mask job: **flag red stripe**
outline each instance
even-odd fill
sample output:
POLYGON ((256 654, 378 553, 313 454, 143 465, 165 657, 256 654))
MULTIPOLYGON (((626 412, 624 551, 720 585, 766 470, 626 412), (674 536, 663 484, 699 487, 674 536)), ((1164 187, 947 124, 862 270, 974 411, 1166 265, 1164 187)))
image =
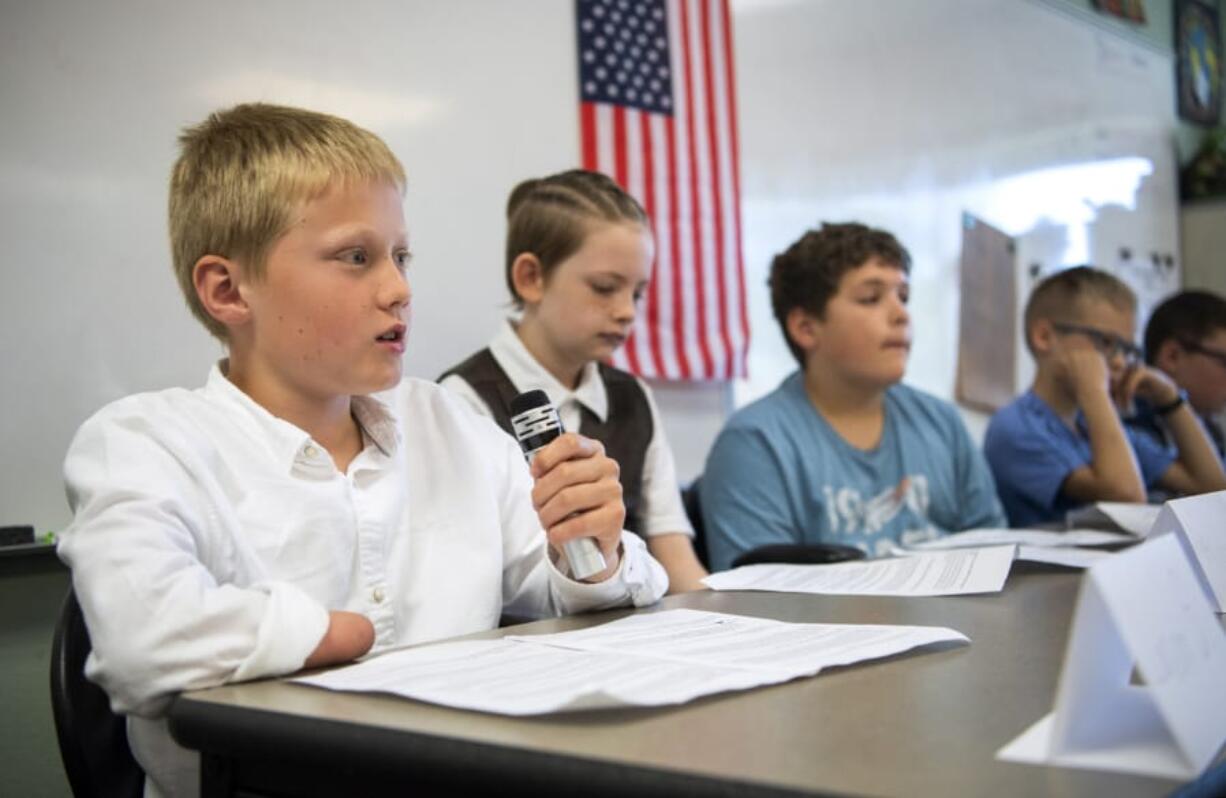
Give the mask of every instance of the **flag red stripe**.
POLYGON ((686 350, 686 343, 681 272, 681 254, 678 197, 675 119, 669 116, 664 123, 666 134, 666 146, 669 174, 668 186, 670 221, 672 232, 670 236, 670 261, 672 292, 672 316, 675 352, 681 379, 689 380, 693 375, 686 350))
POLYGON ((680 2, 681 11, 680 30, 682 45, 682 60, 686 93, 686 142, 689 164, 689 188, 691 196, 691 217, 688 221, 691 226, 696 300, 695 304, 698 342, 703 367, 700 378, 711 379, 715 374, 706 334, 706 313, 704 291, 704 266, 701 254, 701 222, 705 217, 701 203, 697 171, 697 145, 695 133, 695 119, 693 95, 693 78, 690 60, 692 47, 690 37, 687 2, 680 2))
MULTIPOLYGON (((613 128, 612 136, 614 144, 613 148, 615 161, 613 177, 619 185, 624 187, 629 185, 629 156, 627 138, 626 110, 623 106, 617 105, 612 108, 613 128)), ((621 350, 626 358, 631 372, 637 374, 641 373, 641 366, 638 356, 636 337, 636 332, 632 329, 621 350)))
POLYGON ((730 376, 746 376, 746 359, 750 338, 750 333, 747 308, 742 232, 739 199, 741 195, 739 177, 739 140, 735 77, 733 65, 733 37, 729 0, 722 0, 721 5, 726 94, 729 121, 728 132, 730 141, 731 177, 735 201, 731 213, 734 229, 736 250, 734 254, 739 296, 740 323, 742 331, 741 351, 737 353, 736 367, 730 376))
MULTIPOLYGON (((644 209, 655 227, 656 212, 655 193, 655 169, 650 115, 642 112, 639 116, 640 121, 644 192, 643 201, 644 209)), ((645 298, 648 326, 648 338, 655 375, 666 374, 663 360, 658 332, 659 328, 659 312, 657 290, 659 275, 659 260, 656 256, 653 261, 650 282, 645 298)))
POLYGON ((590 170, 597 170, 597 143, 598 135, 596 119, 596 109, 593 103, 584 102, 580 103, 581 111, 581 132, 582 160, 583 168, 590 170))
POLYGON ((713 248, 718 318, 720 338, 724 349, 726 369, 731 367, 734 361, 729 332, 725 274, 724 212, 720 178, 719 129, 715 95, 715 77, 710 54, 713 46, 710 21, 710 3, 700 3, 700 28, 703 41, 702 55, 706 100, 707 142, 710 160, 710 173, 709 177, 713 206, 712 218, 715 244, 713 248))

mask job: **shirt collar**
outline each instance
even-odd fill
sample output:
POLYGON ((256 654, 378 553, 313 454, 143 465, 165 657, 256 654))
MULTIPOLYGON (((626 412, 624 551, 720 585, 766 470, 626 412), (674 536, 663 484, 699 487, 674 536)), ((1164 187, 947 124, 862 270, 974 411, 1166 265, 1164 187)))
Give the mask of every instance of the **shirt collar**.
POLYGON ((590 362, 583 368, 578 386, 573 391, 562 384, 542 366, 528 350, 516 332, 514 320, 506 319, 489 345, 491 353, 519 392, 540 389, 545 391, 554 405, 560 409, 567 402, 574 401, 586 407, 601 421, 605 421, 608 411, 608 396, 596 362, 590 362))
MULTIPOLYGON (((284 463, 287 471, 299 466, 311 466, 321 463, 328 463, 323 447, 314 441, 309 434, 292 423, 275 416, 232 383, 226 375, 228 358, 215 363, 210 372, 203 392, 208 396, 225 403, 238 410, 248 425, 254 426, 256 432, 266 440, 276 459, 284 463)), ((394 452, 400 442, 400 433, 395 418, 386 402, 374 396, 355 396, 352 403, 353 413, 364 434, 385 456, 394 452)))

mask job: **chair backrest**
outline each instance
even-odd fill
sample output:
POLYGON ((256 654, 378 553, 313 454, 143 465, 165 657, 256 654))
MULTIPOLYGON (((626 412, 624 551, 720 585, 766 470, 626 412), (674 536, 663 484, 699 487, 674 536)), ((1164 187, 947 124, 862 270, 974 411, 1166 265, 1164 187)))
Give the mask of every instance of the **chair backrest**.
POLYGON ((696 554, 699 560, 706 569, 710 568, 705 537, 705 528, 701 512, 700 485, 701 475, 681 490, 683 506, 686 514, 695 534, 693 545, 696 554))
POLYGON ((143 794, 145 776, 132 755, 127 739, 125 719, 111 712, 109 699, 102 689, 85 678, 84 665, 92 646, 80 607, 71 586, 62 607, 53 638, 50 681, 53 713, 59 745, 67 777, 76 798, 136 798, 143 794))

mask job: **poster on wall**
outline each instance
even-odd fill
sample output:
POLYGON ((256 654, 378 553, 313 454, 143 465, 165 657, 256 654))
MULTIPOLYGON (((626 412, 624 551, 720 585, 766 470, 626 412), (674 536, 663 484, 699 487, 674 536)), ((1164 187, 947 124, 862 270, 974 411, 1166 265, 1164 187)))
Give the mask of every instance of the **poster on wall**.
POLYGON ((1222 81, 1221 44, 1218 23, 1218 11, 1216 7, 1200 0, 1176 0, 1175 45, 1177 56, 1177 87, 1179 116, 1188 121, 1207 126, 1217 124, 1220 118, 1222 81))
POLYGON ((1143 0, 1094 0, 1094 6, 1099 12, 1119 17, 1132 22, 1143 24, 1147 22, 1143 0))
POLYGON ((1016 247, 1012 237, 968 213, 964 213, 960 273, 961 298, 955 395, 959 404, 987 413, 992 413, 1008 404, 1017 394, 1015 386, 1017 310, 1015 267, 1016 247))

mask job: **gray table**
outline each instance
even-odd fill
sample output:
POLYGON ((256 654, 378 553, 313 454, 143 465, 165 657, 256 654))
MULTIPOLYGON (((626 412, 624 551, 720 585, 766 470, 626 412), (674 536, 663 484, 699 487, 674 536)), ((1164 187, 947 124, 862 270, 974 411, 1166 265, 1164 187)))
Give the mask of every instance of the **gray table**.
MULTIPOLYGON (((997 762, 993 753, 1051 709, 1080 574, 1017 563, 1003 593, 989 596, 908 599, 707 592, 667 598, 657 608, 688 607, 791 621, 942 625, 964 632, 974 641, 968 648, 944 646, 820 674, 783 685, 710 697, 674 708, 594 712, 520 719, 449 709, 388 696, 338 693, 275 681, 221 687, 180 696, 170 712, 171 730, 181 743, 205 752, 205 795, 230 795, 246 790, 310 795, 363 794, 450 794, 487 791, 598 795, 785 795, 808 794, 1006 796, 1151 796, 1169 793, 1177 784, 1159 779, 997 762)), ((518 633, 561 631, 621 617, 625 611, 539 622, 513 628, 518 633)))

